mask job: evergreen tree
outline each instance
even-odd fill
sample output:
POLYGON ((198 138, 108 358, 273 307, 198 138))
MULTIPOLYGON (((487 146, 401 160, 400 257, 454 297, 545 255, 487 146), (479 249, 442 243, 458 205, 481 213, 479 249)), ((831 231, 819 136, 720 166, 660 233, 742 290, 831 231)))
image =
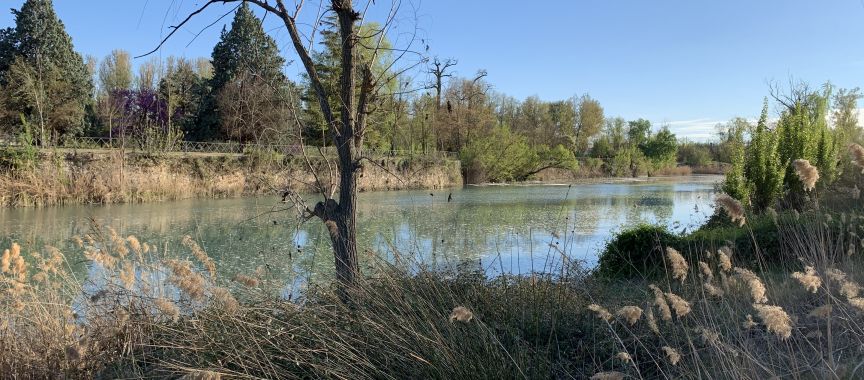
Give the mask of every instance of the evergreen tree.
POLYGON ((55 12, 51 0, 27 0, 19 10, 12 10, 16 24, 14 31, 5 31, 0 36, 0 69, 9 68, 4 72, 0 72, 7 89, 15 93, 6 98, 8 108, 23 115, 39 126, 42 145, 50 138, 79 132, 83 126, 86 105, 90 102, 92 93, 92 78, 82 56, 75 51, 70 37, 55 12))
MULTIPOLYGON (((287 86, 287 80, 282 71, 284 60, 280 55, 275 40, 265 33, 261 20, 252 12, 247 3, 243 2, 236 12, 230 30, 223 28, 220 40, 214 48, 212 55, 213 76, 210 82, 210 91, 205 100, 203 112, 195 138, 211 139, 220 136, 220 110, 218 98, 229 84, 239 78, 256 81, 256 85, 243 87, 252 88, 260 88, 260 86, 269 86, 279 90, 274 93, 282 96, 287 86)), ((276 102, 280 99, 268 99, 276 102)))
POLYGON ((745 174, 745 144, 743 135, 745 129, 746 121, 740 118, 732 121, 728 126, 727 142, 731 160, 731 166, 726 175, 725 180, 722 186, 722 191, 732 197, 746 204, 749 200, 749 191, 745 174))
POLYGON ((827 85, 822 93, 811 91, 803 86, 793 89, 791 94, 781 101, 785 108, 781 114, 778 124, 779 133, 778 152, 781 162, 785 164, 784 188, 788 191, 788 202, 793 207, 802 207, 805 200, 803 187, 790 163, 797 159, 805 159, 818 168, 820 175, 819 186, 825 186, 831 184, 836 177, 837 171, 837 147, 832 130, 827 126, 828 100, 830 96, 830 85, 827 85))
POLYGON ((750 144, 747 150, 745 172, 750 193, 750 198, 753 209, 757 212, 761 212, 768 208, 772 207, 781 194, 782 183, 786 165, 780 162, 777 150, 777 136, 768 127, 768 103, 766 98, 763 104, 763 109, 756 127, 752 135, 750 144))

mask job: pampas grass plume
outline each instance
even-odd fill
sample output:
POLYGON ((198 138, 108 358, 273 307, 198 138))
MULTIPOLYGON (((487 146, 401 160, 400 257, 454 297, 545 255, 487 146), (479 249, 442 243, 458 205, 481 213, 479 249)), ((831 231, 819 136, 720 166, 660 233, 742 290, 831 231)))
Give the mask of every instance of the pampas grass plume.
POLYGON ((746 218, 744 208, 739 201, 726 194, 720 194, 716 196, 715 201, 716 205, 724 210, 733 222, 737 222, 740 228, 746 223, 746 218))
POLYGON ((816 183, 820 177, 817 168, 811 165, 809 161, 805 159, 797 159, 793 162, 793 166, 797 175, 804 186, 805 190, 809 191, 814 189, 816 183))
POLYGON ((686 260, 678 251, 671 247, 666 247, 666 255, 672 269, 672 278, 680 280, 683 283, 687 276, 689 268, 689 266, 686 260))
POLYGON ((676 350, 668 346, 664 346, 660 348, 664 351, 670 364, 675 365, 676 365, 680 362, 681 356, 676 350))
POLYGON ((626 320, 629 325, 634 325, 641 317, 643 313, 642 309, 636 306, 624 306, 619 309, 616 313, 617 316, 622 318, 626 320))
POLYGON ((816 293, 821 285, 822 281, 820 277, 816 274, 815 269, 811 266, 806 266, 804 272, 794 272, 791 276, 804 286, 808 291, 812 293, 816 293))
POLYGON ((601 306, 596 304, 592 304, 588 306, 589 310, 595 313, 596 316, 601 319, 608 322, 612 318, 612 314, 607 310, 601 306))
POLYGON ((779 306, 775 306, 759 304, 754 304, 753 306, 757 311, 761 320, 763 321, 769 332, 773 333, 783 340, 787 339, 791 336, 792 326, 792 321, 788 314, 779 306))
POLYGON ((449 317, 449 320, 451 323, 455 321, 466 323, 470 322, 474 317, 473 313, 467 308, 463 306, 456 306, 452 311, 449 317))

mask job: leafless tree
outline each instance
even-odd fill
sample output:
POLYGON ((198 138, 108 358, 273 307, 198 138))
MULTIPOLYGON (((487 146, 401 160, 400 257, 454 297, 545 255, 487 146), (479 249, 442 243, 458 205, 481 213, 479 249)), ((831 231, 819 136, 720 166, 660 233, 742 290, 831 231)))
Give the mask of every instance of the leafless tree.
MULTIPOLYGON (((376 100, 383 85, 406 70, 395 70, 394 75, 374 75, 371 68, 380 51, 385 49, 381 43, 392 26, 401 2, 393 0, 388 18, 381 29, 372 53, 366 62, 357 51, 361 39, 358 31, 368 8, 375 1, 371 1, 356 10, 352 0, 330 0, 328 10, 336 13, 341 44, 341 70, 338 89, 335 94, 328 93, 316 68, 310 52, 321 16, 320 11, 310 33, 302 34, 298 27, 298 17, 304 5, 304 0, 297 0, 290 8, 284 0, 208 0, 179 23, 150 54, 155 51, 193 18, 212 5, 244 1, 257 6, 281 20, 290 36, 291 43, 303 66, 316 96, 325 121, 329 127, 330 138, 337 152, 338 195, 332 183, 326 186, 316 178, 317 186, 320 190, 323 199, 312 207, 304 205, 298 207, 304 214, 305 219, 316 217, 322 221, 328 230, 333 247, 337 279, 345 288, 353 284, 359 271, 356 236, 356 211, 357 181, 363 167, 364 158, 362 150, 370 107, 376 100)), ((407 54, 420 54, 407 49, 388 49, 399 53, 394 62, 407 54)), ((295 195, 287 197, 300 203, 303 199, 295 195)))
POLYGON ((427 88, 435 90, 436 98, 436 110, 440 110, 441 106, 441 102, 443 79, 448 77, 452 77, 453 73, 447 73, 447 70, 459 63, 454 59, 448 58, 443 61, 436 57, 435 57, 430 64, 430 68, 427 72, 433 76, 432 82, 428 86, 427 88))

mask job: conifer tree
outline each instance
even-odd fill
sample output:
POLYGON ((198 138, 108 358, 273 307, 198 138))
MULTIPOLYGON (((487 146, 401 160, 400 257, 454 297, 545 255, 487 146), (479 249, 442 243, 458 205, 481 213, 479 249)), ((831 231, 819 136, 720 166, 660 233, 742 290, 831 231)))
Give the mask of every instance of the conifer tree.
MULTIPOLYGON (((220 117, 219 97, 230 83, 240 78, 255 81, 255 85, 247 88, 260 88, 264 86, 280 90, 271 92, 276 96, 283 95, 287 84, 286 78, 282 71, 285 60, 280 56, 276 41, 264 31, 262 22, 252 11, 245 1, 237 10, 230 29, 223 28, 220 40, 214 48, 212 55, 213 76, 210 81, 210 91, 205 100, 204 109, 197 133, 197 138, 211 139, 222 135, 220 117)), ((276 103, 279 99, 268 99, 276 103)))
POLYGON ((27 0, 19 10, 12 10, 15 20, 15 28, 11 31, 7 30, 0 35, 0 71, 0 76, 9 93, 5 100, 8 109, 25 117, 38 126, 41 144, 45 144, 48 139, 79 132, 83 126, 86 105, 90 102, 92 93, 92 77, 81 55, 75 51, 70 36, 66 33, 64 25, 55 12, 51 0, 27 0))
POLYGON ((750 144, 747 150, 745 170, 745 175, 747 179, 751 203, 754 211, 761 212, 773 206, 781 193, 783 177, 785 172, 785 165, 781 163, 777 150, 777 137, 768 127, 768 103, 766 98, 763 103, 763 108, 755 130, 753 131, 750 144))

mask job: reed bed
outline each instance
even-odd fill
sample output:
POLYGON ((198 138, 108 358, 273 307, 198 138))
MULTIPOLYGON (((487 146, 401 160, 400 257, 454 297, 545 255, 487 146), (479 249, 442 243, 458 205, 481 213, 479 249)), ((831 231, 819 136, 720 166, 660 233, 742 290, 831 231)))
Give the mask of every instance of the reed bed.
POLYGON ((45 247, 36 253, 12 243, 0 260, 0 371, 18 378, 171 378, 204 379, 235 378, 610 378, 737 378, 859 378, 864 375, 864 326, 861 321, 864 304, 858 240, 850 233, 864 228, 864 218, 844 215, 834 218, 848 233, 838 234, 828 226, 778 223, 778 231, 799 261, 783 266, 745 268, 733 249, 707 241, 708 252, 679 252, 669 248, 664 258, 667 275, 653 279, 602 280, 572 262, 554 273, 489 277, 474 263, 444 268, 429 268, 402 257, 398 266, 367 256, 372 263, 344 303, 329 284, 309 283, 299 298, 285 299, 283 285, 268 279, 266 269, 220 276, 217 265, 191 237, 182 238, 182 251, 168 252, 107 228, 95 228, 91 234, 71 239, 70 248, 83 251, 87 261, 86 278, 76 278, 65 255, 57 248, 45 247))

